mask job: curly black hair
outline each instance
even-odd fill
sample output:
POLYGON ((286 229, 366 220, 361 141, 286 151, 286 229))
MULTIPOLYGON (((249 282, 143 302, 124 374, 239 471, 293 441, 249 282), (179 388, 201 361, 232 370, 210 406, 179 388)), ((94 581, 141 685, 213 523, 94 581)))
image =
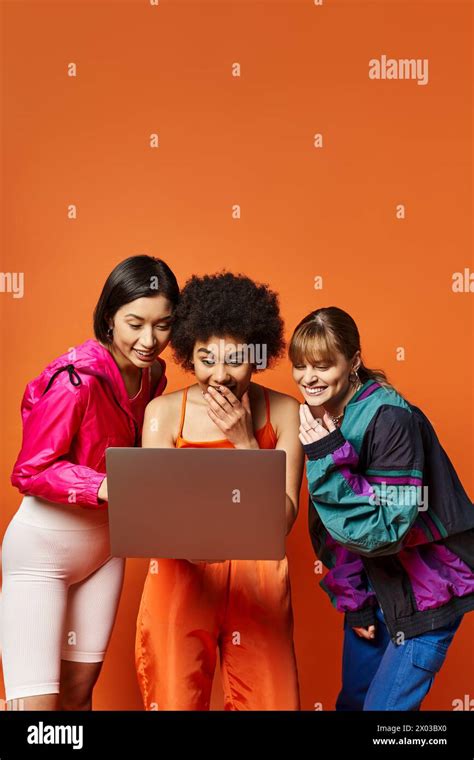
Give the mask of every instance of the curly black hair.
POLYGON ((270 366, 284 354, 285 347, 284 334, 284 324, 280 315, 278 295, 265 284, 256 283, 245 275, 223 271, 215 274, 200 276, 194 275, 187 281, 181 292, 180 301, 175 311, 170 341, 175 360, 186 370, 192 370, 192 355, 196 341, 206 341, 213 336, 220 338, 228 336, 248 345, 266 345, 266 367, 270 366))

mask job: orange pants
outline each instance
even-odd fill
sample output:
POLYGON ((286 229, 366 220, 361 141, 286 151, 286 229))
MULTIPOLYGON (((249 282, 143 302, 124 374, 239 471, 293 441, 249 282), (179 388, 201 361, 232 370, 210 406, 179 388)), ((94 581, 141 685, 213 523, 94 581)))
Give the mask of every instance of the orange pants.
POLYGON ((135 655, 138 680, 146 710, 209 710, 211 691, 216 662, 216 651, 219 647, 226 710, 300 710, 297 670, 293 641, 293 621, 287 559, 279 561, 262 561, 234 560, 216 564, 201 563, 197 565, 184 560, 163 559, 151 561, 144 587, 138 616, 135 655))

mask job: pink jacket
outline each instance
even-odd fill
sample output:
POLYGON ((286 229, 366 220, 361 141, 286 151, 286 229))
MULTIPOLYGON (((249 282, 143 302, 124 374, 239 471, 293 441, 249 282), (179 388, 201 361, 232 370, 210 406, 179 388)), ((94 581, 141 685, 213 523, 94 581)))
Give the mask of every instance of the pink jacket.
MULTIPOLYGON (((109 352, 94 339, 89 339, 49 364, 38 377, 28 383, 22 401, 23 443, 11 476, 11 482, 23 494, 35 495, 53 502, 77 504, 88 508, 105 509, 108 504, 98 501, 97 493, 105 475, 105 451, 108 446, 138 446, 141 432, 134 418, 125 386, 118 367, 109 352)), ((162 375, 154 396, 161 395, 166 386, 165 361, 159 358, 162 368, 162 375)))

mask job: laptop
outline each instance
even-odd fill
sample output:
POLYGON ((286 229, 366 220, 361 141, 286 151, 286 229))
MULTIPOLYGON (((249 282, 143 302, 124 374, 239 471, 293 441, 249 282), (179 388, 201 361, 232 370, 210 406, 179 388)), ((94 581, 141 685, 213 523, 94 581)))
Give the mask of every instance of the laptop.
POLYGON ((112 556, 206 560, 247 559, 278 560, 285 557, 286 515, 286 453, 280 450, 190 449, 177 449, 110 447, 106 451, 109 523, 112 556))

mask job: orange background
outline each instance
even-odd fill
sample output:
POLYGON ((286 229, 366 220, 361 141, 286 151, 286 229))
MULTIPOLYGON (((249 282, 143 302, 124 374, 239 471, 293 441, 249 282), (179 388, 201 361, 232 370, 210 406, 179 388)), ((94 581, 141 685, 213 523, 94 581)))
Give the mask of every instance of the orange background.
MULTIPOLYGON (((188 276, 226 268, 269 283, 279 293, 288 336, 305 313, 324 304, 345 308, 359 323, 366 365, 384 368, 400 391, 429 415, 466 488, 472 497, 472 295, 452 292, 451 275, 471 265, 471 3, 452 2, 329 2, 318 8, 311 0, 284 2, 175 2, 163 0, 155 8, 146 0, 131 2, 22 2, 3 2, 3 271, 25 272, 24 299, 0 293, 2 354, 1 393, 2 433, 0 536, 22 500, 8 478, 21 442, 19 406, 24 387, 51 359, 93 335, 90 317, 106 275, 122 258, 143 252, 166 259, 183 285, 188 276), (415 81, 370 81, 367 62, 384 54, 396 58, 429 58, 429 85, 420 87, 415 81), (395 219, 398 203, 406 204, 406 220, 395 219), (313 148, 314 133, 323 133, 324 148, 313 148), (67 219, 68 204, 77 204, 78 219, 67 219), (160 148, 149 148, 150 133, 159 134, 160 148), (69 62, 78 64, 77 78, 65 74, 69 62), (241 204, 241 220, 231 218, 232 204, 241 204), (241 63, 241 78, 231 77, 232 63, 241 63), (316 275, 323 276, 323 290, 313 289, 316 275), (395 359, 399 346, 406 348, 405 361, 395 359)), ((303 709, 333 709, 339 685, 343 620, 319 588, 307 528, 307 495, 303 484, 300 516, 288 542, 303 709)), ((142 709, 133 663, 134 625, 147 562, 128 559, 125 585, 114 633, 94 699, 95 709, 142 709)), ((466 617, 424 707, 452 710, 452 702, 472 690, 474 614, 466 617)), ((257 381, 297 396, 287 360, 257 381)), ((170 391, 193 380, 176 369, 166 349, 170 391)), ((213 707, 223 704, 216 680, 213 707)))

